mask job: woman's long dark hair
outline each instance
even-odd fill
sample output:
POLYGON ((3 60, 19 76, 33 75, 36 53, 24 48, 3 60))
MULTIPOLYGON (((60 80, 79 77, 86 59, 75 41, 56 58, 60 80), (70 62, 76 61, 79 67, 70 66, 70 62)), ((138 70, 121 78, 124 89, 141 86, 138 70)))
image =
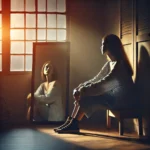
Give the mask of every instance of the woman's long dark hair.
POLYGON ((116 59, 118 60, 116 61, 122 61, 124 62, 128 72, 131 76, 133 75, 133 71, 131 66, 129 62, 129 60, 126 54, 123 46, 121 41, 118 36, 117 36, 113 34, 110 34, 108 35, 103 38, 104 40, 104 44, 106 44, 106 50, 108 50, 115 58, 116 59))
POLYGON ((46 76, 44 74, 44 68, 46 64, 50 64, 51 65, 53 69, 52 80, 50 81, 52 81, 56 80, 57 76, 56 78, 56 71, 54 67, 51 62, 52 61, 46 61, 43 65, 41 69, 41 77, 44 82, 46 80, 46 76))

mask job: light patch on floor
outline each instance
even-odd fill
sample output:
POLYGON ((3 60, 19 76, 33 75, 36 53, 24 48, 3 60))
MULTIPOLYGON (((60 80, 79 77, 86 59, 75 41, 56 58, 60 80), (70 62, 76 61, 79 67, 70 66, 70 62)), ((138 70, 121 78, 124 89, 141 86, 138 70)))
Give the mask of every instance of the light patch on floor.
POLYGON ((48 134, 55 137, 73 144, 77 145, 90 149, 112 149, 131 150, 143 150, 150 149, 150 145, 147 145, 139 143, 138 142, 139 137, 135 134, 126 134, 123 136, 119 136, 117 131, 100 131, 93 131, 81 129, 80 132, 82 133, 78 134, 59 134, 54 132, 53 128, 49 128, 48 127, 44 128, 37 128, 38 131, 48 134))

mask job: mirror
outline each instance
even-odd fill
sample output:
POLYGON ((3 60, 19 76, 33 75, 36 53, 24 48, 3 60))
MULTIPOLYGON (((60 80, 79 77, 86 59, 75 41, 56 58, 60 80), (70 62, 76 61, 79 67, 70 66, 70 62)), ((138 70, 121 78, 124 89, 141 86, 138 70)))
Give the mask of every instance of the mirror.
POLYGON ((30 119, 35 122, 59 122, 64 121, 67 114, 68 107, 69 81, 69 43, 67 42, 39 42, 37 43, 33 43, 33 65, 32 70, 31 103, 31 114, 30 119))

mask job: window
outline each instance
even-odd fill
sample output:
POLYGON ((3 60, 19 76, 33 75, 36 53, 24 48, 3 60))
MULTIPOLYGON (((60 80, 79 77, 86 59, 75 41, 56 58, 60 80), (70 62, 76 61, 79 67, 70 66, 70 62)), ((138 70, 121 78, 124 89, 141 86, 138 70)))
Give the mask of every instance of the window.
POLYGON ((0 0, 0 71, 2 71, 2 1, 0 0))
MULTIPOLYGON (((8 62, 10 62, 9 67, 11 72, 17 72, 32 71, 32 54, 33 42, 40 42, 61 41, 66 41, 66 1, 64 0, 10 0, 10 44, 9 57, 8 55, 6 56, 10 58, 8 62)), ((1 47, 0 48, 0 60, 2 63, 2 54, 1 47)), ((1 20, 0 22, 0 39, 1 41, 1 20)), ((0 46, 3 44, 0 40, 0 46)), ((0 15, 0 20, 1 18, 1 13, 0 15)), ((6 0, 1 0, 4 1, 6 0)), ((0 65, 2 64, 1 62, 0 65)))

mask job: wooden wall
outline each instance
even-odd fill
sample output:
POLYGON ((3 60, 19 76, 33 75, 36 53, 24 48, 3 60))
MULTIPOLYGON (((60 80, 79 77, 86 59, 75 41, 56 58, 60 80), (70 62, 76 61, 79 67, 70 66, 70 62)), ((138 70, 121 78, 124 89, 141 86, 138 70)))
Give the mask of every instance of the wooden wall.
MULTIPOLYGON (((141 104, 139 109, 141 109, 143 114, 143 118, 144 134, 149 136, 150 132, 149 126, 150 124, 150 108, 150 96, 149 92, 150 86, 150 77, 149 79, 150 71, 150 20, 149 12, 150 8, 150 1, 148 0, 120 0, 120 37, 123 43, 124 47, 129 59, 134 71, 134 75, 133 78, 138 88, 138 93, 140 97, 140 104, 141 104)), ((135 122, 135 126, 137 126, 136 120, 135 122)), ((138 104, 138 99, 137 102, 138 104)))

